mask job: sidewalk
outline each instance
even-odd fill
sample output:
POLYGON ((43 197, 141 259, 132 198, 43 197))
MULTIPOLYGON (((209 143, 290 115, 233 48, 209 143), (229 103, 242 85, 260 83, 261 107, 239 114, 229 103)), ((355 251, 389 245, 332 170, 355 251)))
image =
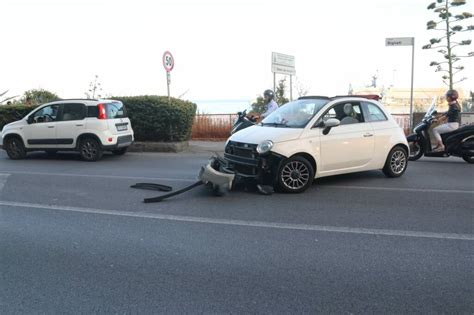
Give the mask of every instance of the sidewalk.
POLYGON ((216 152, 221 154, 224 152, 225 142, 223 141, 189 141, 189 147, 184 150, 184 152, 195 153, 212 153, 216 152))

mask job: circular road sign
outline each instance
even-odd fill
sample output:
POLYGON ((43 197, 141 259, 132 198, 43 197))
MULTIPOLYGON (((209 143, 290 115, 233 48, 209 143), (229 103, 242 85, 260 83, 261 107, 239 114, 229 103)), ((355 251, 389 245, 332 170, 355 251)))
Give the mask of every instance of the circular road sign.
POLYGON ((165 51, 165 52, 163 55, 163 65, 166 71, 169 72, 174 68, 174 59, 172 55, 169 51, 165 51))

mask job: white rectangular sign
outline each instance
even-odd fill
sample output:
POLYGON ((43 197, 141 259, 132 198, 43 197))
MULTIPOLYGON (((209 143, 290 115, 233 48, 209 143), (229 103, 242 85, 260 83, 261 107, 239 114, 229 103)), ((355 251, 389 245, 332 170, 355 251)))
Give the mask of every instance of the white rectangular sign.
POLYGON ((283 54, 274 52, 272 52, 272 72, 284 74, 289 75, 294 75, 296 74, 295 65, 295 57, 290 55, 283 54))
POLYGON ((412 37, 400 37, 398 38, 386 38, 386 46, 412 46, 414 43, 414 38, 412 37))

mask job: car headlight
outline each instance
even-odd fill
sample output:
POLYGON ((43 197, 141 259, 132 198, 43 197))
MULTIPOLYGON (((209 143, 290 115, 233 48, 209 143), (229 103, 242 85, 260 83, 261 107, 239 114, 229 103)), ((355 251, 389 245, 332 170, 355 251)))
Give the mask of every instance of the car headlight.
POLYGON ((258 145, 256 149, 259 154, 263 154, 267 153, 271 150, 273 146, 273 142, 270 140, 265 140, 258 145))

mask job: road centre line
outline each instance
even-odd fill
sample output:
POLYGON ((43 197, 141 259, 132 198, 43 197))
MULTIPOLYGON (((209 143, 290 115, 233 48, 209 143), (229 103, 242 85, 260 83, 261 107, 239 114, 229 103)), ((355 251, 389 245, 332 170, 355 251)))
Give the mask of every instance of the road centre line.
POLYGON ((273 229, 310 231, 322 232, 360 234, 369 235, 420 238, 451 240, 455 240, 474 241, 474 234, 443 233, 431 232, 366 228, 361 228, 317 225, 254 221, 226 219, 186 216, 149 213, 140 213, 125 211, 119 211, 100 209, 65 206, 28 203, 8 201, 0 201, 0 206, 5 206, 32 209, 49 210, 81 213, 141 218, 146 218, 158 220, 208 224, 224 225, 248 227, 268 228, 273 229))
MULTIPOLYGON (((83 174, 67 173, 55 173, 37 172, 15 171, 0 171, 0 176, 3 174, 33 175, 44 176, 53 176, 74 177, 97 178, 120 179, 143 180, 182 182, 196 182, 197 179, 185 178, 150 177, 134 176, 106 175, 83 174)), ((368 190, 390 191, 394 191, 418 193, 443 193, 466 194, 474 194, 474 190, 461 190, 420 188, 396 187, 388 187, 345 185, 328 185, 324 184, 320 185, 316 183, 315 187, 335 189, 345 189, 368 190)))

